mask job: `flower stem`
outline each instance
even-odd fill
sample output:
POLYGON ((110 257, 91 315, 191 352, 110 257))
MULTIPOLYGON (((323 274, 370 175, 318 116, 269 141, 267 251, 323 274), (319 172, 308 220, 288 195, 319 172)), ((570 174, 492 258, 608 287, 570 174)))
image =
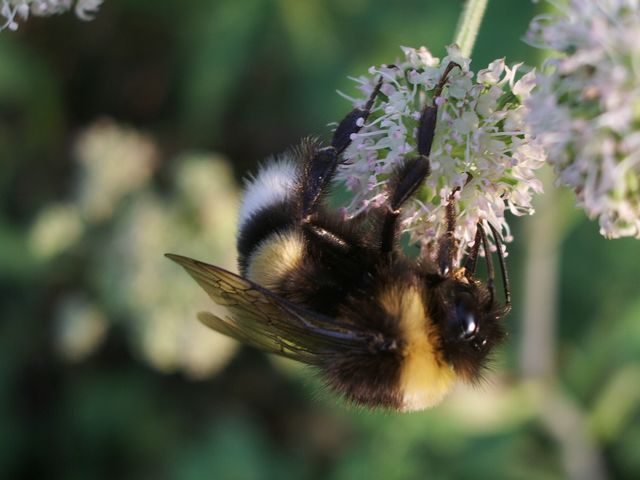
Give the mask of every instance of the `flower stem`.
POLYGON ((454 41, 459 47, 463 56, 470 58, 480 25, 489 0, 467 0, 457 26, 454 41))

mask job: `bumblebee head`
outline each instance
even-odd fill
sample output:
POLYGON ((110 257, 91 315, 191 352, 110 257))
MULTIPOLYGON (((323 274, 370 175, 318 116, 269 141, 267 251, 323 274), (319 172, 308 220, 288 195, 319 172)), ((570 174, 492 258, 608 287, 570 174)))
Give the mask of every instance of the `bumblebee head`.
MULTIPOLYGON (((467 382, 476 383, 481 379, 491 352, 506 335, 500 321, 508 309, 495 302, 490 290, 481 282, 466 278, 462 269, 445 276, 439 274, 427 279, 416 277, 408 282, 390 272, 385 277, 385 286, 377 296, 378 314, 390 319, 388 324, 399 327, 399 337, 398 351, 400 360, 397 381, 400 403, 399 409, 403 411, 421 410, 438 404, 451 389, 458 378, 467 382)), ((367 313, 367 318, 375 318, 375 313, 367 313)))
POLYGON ((501 322, 502 317, 508 312, 508 307, 497 302, 488 287, 479 281, 467 279, 460 271, 449 277, 436 280, 428 290, 429 294, 428 306, 432 320, 439 333, 439 348, 445 361, 450 365, 459 377, 468 382, 475 383, 481 379, 491 352, 505 338, 505 331, 501 322))

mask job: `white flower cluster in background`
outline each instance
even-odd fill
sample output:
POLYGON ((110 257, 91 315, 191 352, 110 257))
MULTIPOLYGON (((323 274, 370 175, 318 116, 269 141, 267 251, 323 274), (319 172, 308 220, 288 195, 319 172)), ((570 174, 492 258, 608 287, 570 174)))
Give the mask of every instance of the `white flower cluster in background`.
POLYGON ((368 76, 356 79, 364 95, 363 99, 350 99, 356 107, 362 108, 377 82, 382 77, 383 84, 374 108, 360 132, 352 136, 353 142, 345 152, 345 160, 337 175, 354 195, 352 202, 345 210, 345 215, 352 216, 384 203, 387 195, 386 182, 394 168, 406 158, 416 155, 416 132, 422 108, 433 101, 433 92, 449 62, 457 62, 462 68, 452 68, 438 102, 439 108, 435 139, 430 153, 431 173, 416 195, 403 206, 402 231, 410 233, 410 239, 433 251, 434 243, 446 231, 445 218, 446 204, 451 194, 455 193, 457 216, 456 236, 460 242, 462 253, 472 245, 478 222, 489 221, 509 242, 512 236, 504 214, 508 210, 517 215, 532 213, 532 193, 541 193, 543 187, 534 172, 545 163, 543 149, 532 138, 524 121, 526 110, 525 103, 533 86, 534 73, 530 72, 516 79, 519 64, 509 68, 503 60, 496 60, 475 75, 469 69, 470 60, 462 57, 456 46, 450 46, 446 57, 441 61, 425 49, 404 48, 405 60, 389 67, 371 68, 368 76))
POLYGON ((101 119, 80 133, 76 141, 74 150, 77 165, 75 191, 72 199, 51 204, 40 212, 35 221, 30 236, 30 245, 34 254, 40 259, 49 259, 61 254, 75 245, 92 226, 103 224, 111 219, 121 209, 128 198, 147 186, 158 165, 158 150, 151 138, 131 128, 120 125, 109 119, 101 119))
POLYGON ((555 56, 547 61, 537 79, 538 86, 528 101, 530 112, 528 120, 545 147, 558 176, 558 183, 574 189, 579 203, 591 218, 599 218, 601 233, 610 238, 629 236, 640 238, 640 2, 636 0, 569 0, 564 3, 554 2, 560 14, 537 16, 531 24, 527 36, 529 43, 555 52, 555 56))
POLYGON ((102 119, 82 130, 74 142, 75 176, 67 200, 47 205, 36 217, 30 228, 28 247, 34 260, 40 262, 45 271, 57 263, 78 265, 82 270, 82 280, 75 288, 61 296, 56 307, 54 338, 56 349, 67 361, 80 361, 98 349, 112 325, 117 324, 125 328, 141 358, 157 369, 167 372, 181 370, 196 378, 213 374, 226 365, 238 346, 227 336, 209 334, 203 325, 195 320, 198 311, 210 310, 219 315, 223 314, 178 266, 161 255, 167 252, 183 252, 231 270, 235 269, 235 235, 239 191, 227 159, 215 154, 187 153, 176 159, 163 189, 154 183, 154 175, 162 160, 157 144, 152 137, 108 119, 102 119))
POLYGON ((119 217, 101 252, 93 258, 96 262, 92 269, 103 298, 112 302, 111 309, 127 320, 126 324, 143 358, 154 367, 165 372, 182 370, 192 377, 201 378, 219 371, 233 357, 238 345, 234 340, 223 335, 210 334, 202 324, 195 320, 197 312, 207 310, 223 316, 224 309, 215 304, 172 262, 161 255, 168 252, 184 252, 190 256, 203 259, 230 270, 235 270, 235 236, 238 200, 238 190, 228 161, 219 155, 191 153, 182 155, 176 162, 171 177, 170 195, 162 196, 151 190, 140 191, 119 217))
POLYGON ((107 118, 98 121, 82 132, 75 145, 74 152, 79 167, 76 194, 77 203, 84 217, 89 221, 100 222, 111 217, 125 197, 146 185, 157 168, 159 152, 151 138, 129 127, 124 127, 107 118))
POLYGON ((63 13, 69 10, 73 7, 78 18, 85 21, 89 21, 93 19, 103 0, 76 0, 74 5, 74 0, 2 0, 0 12, 0 17, 4 17, 4 22, 0 22, 0 31, 6 28, 16 31, 18 27, 18 21, 23 21, 28 19, 30 15, 35 16, 49 16, 63 13))
POLYGON ((99 307, 87 299, 83 293, 74 292, 65 296, 59 304, 55 317, 55 323, 56 327, 54 331, 55 339, 54 344, 61 357, 71 362, 75 362, 83 360, 99 347, 106 337, 109 325, 108 320, 99 307))

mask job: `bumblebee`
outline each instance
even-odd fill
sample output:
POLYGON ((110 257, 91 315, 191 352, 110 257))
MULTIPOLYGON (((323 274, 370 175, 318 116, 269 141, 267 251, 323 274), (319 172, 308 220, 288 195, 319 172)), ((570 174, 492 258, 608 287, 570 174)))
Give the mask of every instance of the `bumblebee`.
POLYGON ((183 267, 215 302, 226 307, 229 313, 223 318, 204 311, 197 316, 207 327, 261 350, 316 366, 329 387, 357 406, 405 411, 421 410, 438 404, 458 379, 473 383, 481 379, 490 353, 506 335, 501 321, 511 307, 507 273, 498 233, 492 225, 487 224, 496 244, 504 287, 505 302, 497 301, 494 286, 494 269, 485 228, 479 222, 474 243, 462 267, 458 266, 458 242, 455 237, 455 191, 451 193, 446 209, 446 233, 438 239, 435 253, 411 259, 399 248, 399 224, 403 206, 430 173, 429 157, 434 137, 438 108, 436 100, 441 94, 451 70, 459 65, 449 63, 434 91, 433 99, 422 108, 416 136, 418 154, 404 160, 393 172, 387 186, 386 204, 349 220, 327 207, 325 201, 341 156, 368 117, 382 86, 381 78, 364 107, 352 110, 338 125, 328 146, 307 138, 289 152, 268 162, 248 181, 240 211, 237 245, 240 276, 204 262, 173 254, 166 255, 183 267), (487 282, 475 278, 475 269, 481 243, 486 254, 487 282))

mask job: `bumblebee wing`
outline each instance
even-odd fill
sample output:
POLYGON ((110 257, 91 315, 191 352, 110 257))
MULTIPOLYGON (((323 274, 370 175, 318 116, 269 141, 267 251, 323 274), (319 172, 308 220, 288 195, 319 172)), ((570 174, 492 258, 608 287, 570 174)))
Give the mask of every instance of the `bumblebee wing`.
POLYGON ((248 280, 221 268, 183 256, 167 254, 169 258, 183 267, 209 295, 215 302, 226 307, 231 314, 223 319, 208 312, 202 312, 197 316, 203 323, 213 329, 247 344, 272 353, 308 363, 317 363, 328 356, 344 350, 365 352, 370 350, 370 342, 373 337, 372 333, 305 309, 248 280))
POLYGON ((262 350, 271 353, 295 360, 311 364, 315 363, 313 355, 309 354, 294 346, 288 346, 285 341, 276 338, 272 339, 266 336, 252 335, 237 325, 235 323, 231 317, 223 319, 209 312, 198 312, 198 319, 206 326, 214 330, 237 340, 242 343, 262 350))

